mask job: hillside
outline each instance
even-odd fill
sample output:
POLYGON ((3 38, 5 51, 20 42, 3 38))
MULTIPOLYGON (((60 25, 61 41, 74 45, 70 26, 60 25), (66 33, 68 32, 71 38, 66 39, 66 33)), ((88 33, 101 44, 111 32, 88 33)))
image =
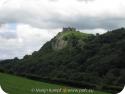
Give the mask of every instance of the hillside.
POLYGON ((63 83, 74 86, 81 87, 92 88, 100 90, 106 90, 106 91, 115 93, 121 90, 125 82, 125 73, 124 75, 125 69, 125 64, 124 60, 125 56, 125 29, 121 28, 116 30, 110 31, 104 34, 100 35, 99 34, 95 35, 82 33, 78 31, 77 31, 73 28, 67 28, 69 29, 65 29, 52 39, 45 44, 40 50, 35 52, 31 55, 25 55, 23 59, 19 60, 16 58, 12 60, 6 60, 1 62, 1 71, 4 72, 12 73, 18 75, 20 75, 39 80, 43 79, 45 80, 58 82, 63 83))

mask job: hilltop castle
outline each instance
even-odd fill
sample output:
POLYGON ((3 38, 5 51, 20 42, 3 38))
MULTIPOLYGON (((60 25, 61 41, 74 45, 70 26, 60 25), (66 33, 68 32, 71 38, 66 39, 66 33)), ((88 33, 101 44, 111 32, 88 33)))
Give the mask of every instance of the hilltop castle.
POLYGON ((76 31, 76 28, 70 27, 64 27, 63 30, 63 32, 72 31, 76 31))

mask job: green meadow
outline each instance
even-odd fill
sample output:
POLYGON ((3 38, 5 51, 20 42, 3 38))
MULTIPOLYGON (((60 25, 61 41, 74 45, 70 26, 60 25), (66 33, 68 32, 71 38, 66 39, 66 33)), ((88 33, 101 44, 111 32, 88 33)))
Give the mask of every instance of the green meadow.
POLYGON ((67 87, 69 86, 59 85, 48 83, 36 81, 21 77, 14 76, 7 74, 0 73, 0 85, 1 85, 3 90, 8 93, 11 94, 109 94, 111 93, 106 93, 92 90, 94 91, 92 92, 91 93, 88 89, 88 92, 80 92, 82 93, 74 92, 66 92, 69 90, 75 90, 75 88, 67 87), (60 91, 61 89, 61 93, 60 91))

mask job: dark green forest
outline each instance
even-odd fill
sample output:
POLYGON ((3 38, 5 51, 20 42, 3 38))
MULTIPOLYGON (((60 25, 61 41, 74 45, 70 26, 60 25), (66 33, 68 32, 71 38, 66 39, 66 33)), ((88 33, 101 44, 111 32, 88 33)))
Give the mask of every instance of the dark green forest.
POLYGON ((42 48, 38 51, 33 52, 32 55, 25 55, 23 59, 20 59, 16 58, 8 60, 4 60, 0 62, 0 71, 16 75, 24 76, 32 79, 41 80, 51 81, 65 84, 78 87, 93 88, 97 90, 101 90, 115 93, 121 90, 122 90, 123 86, 125 83, 125 28, 122 28, 111 31, 109 31, 103 34, 88 34, 80 32, 73 28, 66 28, 61 32, 60 32, 52 39, 44 44, 42 48))

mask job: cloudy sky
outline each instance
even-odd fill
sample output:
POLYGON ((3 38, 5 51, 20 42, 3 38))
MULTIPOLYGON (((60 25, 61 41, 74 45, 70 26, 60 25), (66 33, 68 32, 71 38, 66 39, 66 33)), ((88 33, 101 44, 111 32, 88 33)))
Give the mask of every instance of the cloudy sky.
POLYGON ((83 32, 92 33, 103 33, 107 31, 108 30, 110 30, 121 27, 125 27, 125 0, 0 0, 0 59, 4 59, 18 57, 22 58, 25 54, 30 54, 34 51, 39 49, 45 42, 49 40, 59 32, 60 32, 62 27, 71 26, 71 27, 75 27, 79 30, 83 32))

